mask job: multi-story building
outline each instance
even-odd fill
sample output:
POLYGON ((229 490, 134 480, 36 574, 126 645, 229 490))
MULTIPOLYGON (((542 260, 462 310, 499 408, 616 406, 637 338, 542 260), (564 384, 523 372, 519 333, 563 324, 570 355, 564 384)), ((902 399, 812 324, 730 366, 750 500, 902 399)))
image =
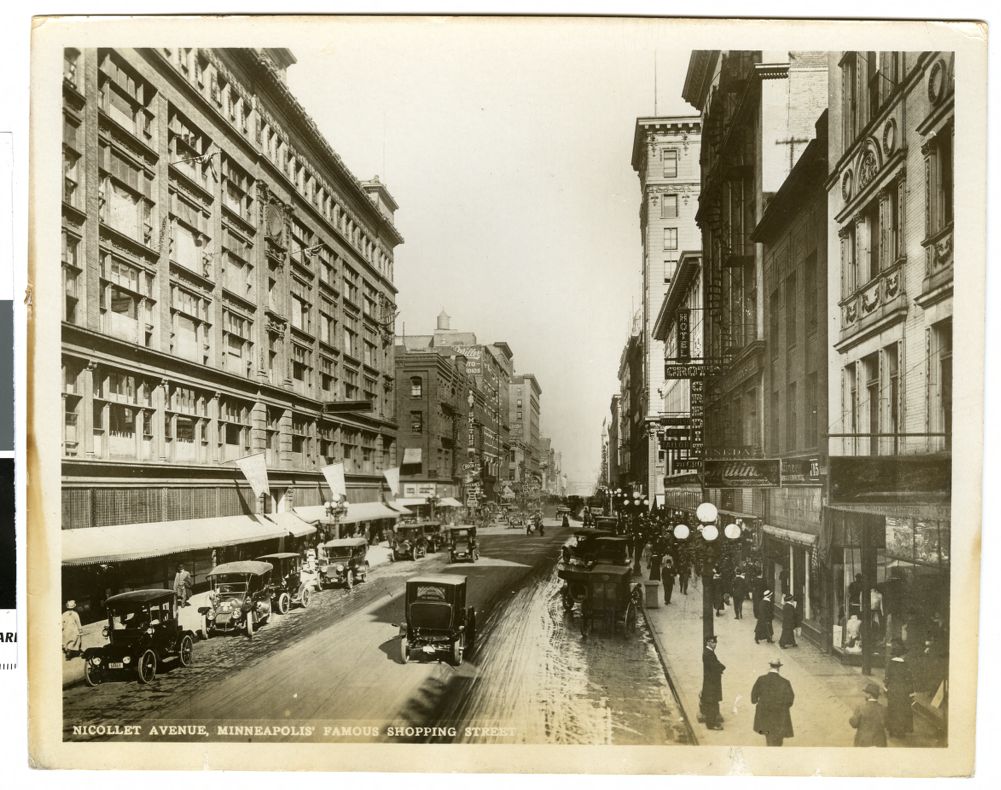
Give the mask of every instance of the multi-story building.
POLYGON ((619 417, 618 424, 619 456, 618 462, 619 482, 618 488, 632 492, 640 492, 646 484, 649 458, 644 405, 644 391, 645 345, 642 339, 642 311, 637 311, 633 318, 631 333, 624 346, 620 358, 618 373, 620 388, 618 404, 619 417))
POLYGON ((954 82, 952 52, 848 52, 831 55, 828 200, 829 332, 833 347, 829 370, 830 475, 825 564, 832 576, 833 650, 849 655, 840 615, 853 610, 863 613, 862 663, 881 661, 891 640, 901 639, 913 654, 941 659, 922 679, 916 703, 944 720, 948 653, 952 392, 954 82), (876 590, 859 601, 848 590, 858 573, 864 590, 876 590))
POLYGON ((610 400, 607 428, 607 480, 606 485, 613 490, 620 486, 620 409, 621 393, 615 393, 610 400))
MULTIPOLYGON (((655 425, 664 411, 664 401, 661 393, 664 383, 664 344, 653 336, 653 327, 659 310, 677 270, 681 251, 700 248, 700 237, 695 218, 698 205, 701 119, 696 116, 638 118, 635 126, 631 165, 639 177, 641 191, 640 224, 642 247, 642 295, 640 343, 643 360, 643 376, 639 402, 635 404, 645 424, 655 425)), ((667 473, 666 454, 658 442, 656 428, 650 428, 644 435, 647 458, 641 465, 645 478, 636 480, 641 491, 653 497, 664 492, 664 478, 667 473)))
POLYGON ((107 547, 98 566, 81 546, 105 540, 94 531, 68 540, 63 592, 88 606, 112 588, 168 582, 176 558, 184 557, 199 584, 214 560, 254 551, 272 536, 255 517, 267 512, 292 515, 293 508, 319 509, 330 496, 319 467, 343 460, 354 518, 381 512, 382 470, 396 462, 393 385, 394 248, 403 241, 392 220, 396 203, 380 181, 358 182, 285 84, 286 69, 296 61, 288 49, 65 49, 62 207, 63 529, 107 531, 107 547), (270 493, 257 500, 232 461, 265 452, 270 493), (157 530, 157 560, 137 549, 151 530, 157 530))
POLYGON ((513 481, 519 483, 523 493, 541 491, 542 479, 540 465, 540 419, 541 409, 540 402, 542 390, 533 373, 517 373, 512 376, 509 386, 509 406, 513 481))
MULTIPOLYGON (((723 374, 705 379, 706 456, 714 459, 759 458, 763 456, 765 342, 761 294, 764 268, 764 249, 750 237, 772 194, 777 193, 802 152, 814 137, 816 121, 827 105, 827 59, 824 53, 738 51, 692 51, 682 97, 702 113, 701 182, 697 220, 702 231, 706 361, 723 367, 723 374)), ((758 527, 767 510, 761 488, 736 487, 712 490, 711 498, 728 516, 758 527)))
POLYGON ((803 633, 822 645, 830 635, 830 613, 823 604, 830 584, 817 570, 813 561, 822 523, 822 475, 827 467, 826 435, 828 426, 827 391, 828 338, 827 313, 827 114, 817 122, 817 132, 778 191, 773 195, 751 238, 762 245, 764 256, 762 299, 766 327, 763 383, 766 399, 763 453, 770 459, 781 459, 781 486, 763 489, 764 500, 762 557, 766 579, 776 592, 793 594, 799 604, 803 633))

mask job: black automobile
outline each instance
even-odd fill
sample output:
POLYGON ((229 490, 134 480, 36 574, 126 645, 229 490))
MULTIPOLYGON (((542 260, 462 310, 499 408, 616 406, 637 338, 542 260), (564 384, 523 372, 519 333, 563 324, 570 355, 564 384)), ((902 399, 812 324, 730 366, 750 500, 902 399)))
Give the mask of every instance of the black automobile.
POLYGON ((393 625, 399 628, 400 656, 403 663, 422 658, 437 658, 442 655, 455 666, 461 665, 464 655, 473 649, 476 635, 476 613, 473 607, 466 607, 467 580, 465 576, 446 574, 429 574, 409 579, 406 584, 404 622, 393 625))
POLYGON ((302 559, 299 554, 292 552, 284 552, 265 555, 257 558, 257 561, 271 564, 274 568, 269 581, 273 609, 280 614, 286 614, 293 605, 298 605, 304 608, 308 606, 310 598, 310 592, 309 585, 303 582, 301 577, 302 565, 302 559))
POLYGON ((272 611, 271 577, 274 567, 271 563, 251 560, 226 563, 218 566, 208 574, 211 581, 210 605, 205 612, 207 624, 206 635, 244 631, 251 638, 256 629, 268 621, 272 611))
POLYGON ((336 584, 343 584, 347 589, 351 589, 355 583, 366 581, 370 564, 367 559, 368 543, 365 538, 342 538, 328 541, 320 545, 321 554, 318 558, 318 576, 321 588, 336 584))
POLYGON ((479 557, 478 541, 475 527, 466 525, 448 527, 449 553, 450 563, 459 560, 467 560, 474 563, 479 557))
POLYGON ((416 560, 426 556, 428 549, 428 543, 425 537, 423 526, 417 523, 402 523, 394 526, 393 544, 391 557, 393 561, 405 560, 416 560))
POLYGON ((108 598, 106 602, 108 621, 103 633, 110 642, 102 646, 84 650, 85 680, 92 687, 113 676, 127 676, 133 672, 140 683, 147 684, 153 681, 161 663, 170 661, 186 667, 192 663, 194 632, 180 628, 178 620, 176 595, 172 590, 150 589, 122 593, 108 598))

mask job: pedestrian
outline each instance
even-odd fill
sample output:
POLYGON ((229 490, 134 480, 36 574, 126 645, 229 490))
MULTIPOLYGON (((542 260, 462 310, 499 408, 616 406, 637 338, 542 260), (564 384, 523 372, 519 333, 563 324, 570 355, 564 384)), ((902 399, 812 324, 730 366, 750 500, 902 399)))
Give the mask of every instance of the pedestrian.
POLYGON ((912 704, 914 697, 914 686, 910 666, 905 660, 906 649, 901 641, 893 642, 891 650, 891 658, 885 668, 884 685, 887 695, 887 717, 886 721, 888 734, 895 738, 902 738, 913 731, 913 715, 912 704))
POLYGON ((793 737, 794 733, 791 720, 790 709, 794 701, 794 693, 790 682, 778 673, 782 663, 777 657, 769 661, 769 670, 766 674, 759 676, 752 687, 751 696, 751 703, 756 705, 754 724, 754 731, 766 736, 766 746, 782 746, 785 738, 793 737))
POLYGON ((773 643, 773 607, 772 594, 771 590, 765 590, 759 603, 755 630, 754 635, 756 644, 763 640, 769 643, 773 643))
POLYGON ((569 515, 566 513, 563 514, 562 523, 562 527, 566 528, 570 528, 569 515))
POLYGON ((720 703, 722 699, 722 674, 725 668, 716 655, 717 637, 713 635, 706 638, 703 653, 703 684, 700 696, 700 706, 702 718, 708 729, 722 730, 722 718, 720 710, 720 703))
POLYGON ((717 569, 714 569, 712 576, 712 587, 713 603, 716 616, 721 616, 725 607, 723 583, 721 575, 717 569))
POLYGON ((686 558, 682 558, 680 562, 679 579, 679 589, 682 594, 687 595, 688 593, 688 587, 691 570, 689 562, 686 558))
POLYGON ((798 646, 795 637, 795 630, 799 625, 799 616, 796 599, 790 594, 784 595, 784 601, 782 613, 782 630, 779 642, 779 646, 783 648, 798 646))
POLYGON ((759 611, 760 603, 764 594, 767 589, 767 585, 760 568, 756 570, 755 577, 751 586, 752 604, 753 615, 756 620, 759 618, 759 611))
POLYGON ((651 544, 648 561, 649 573, 649 581, 661 581, 662 558, 661 551, 658 543, 651 544))
POLYGON ((185 569, 184 565, 179 563, 177 569, 173 582, 173 589, 177 596, 177 601, 178 607, 182 607, 187 606, 187 601, 193 585, 191 574, 185 569))
POLYGON ((742 619, 743 604, 747 597, 748 587, 743 571, 736 573, 733 584, 733 596, 732 600, 735 617, 735 619, 742 619))
POLYGON ((76 601, 71 599, 66 602, 66 608, 62 615, 62 632, 64 657, 68 660, 82 653, 82 626, 80 617, 76 609, 76 601))
POLYGON ((857 706, 849 722, 856 731, 854 739, 854 747, 887 747, 886 718, 886 711, 879 702, 880 690, 877 684, 869 682, 864 688, 865 702, 857 706))
POLYGON ((661 579, 664 588, 665 604, 670 606, 675 582, 675 568, 673 558, 669 555, 665 556, 661 571, 661 579))

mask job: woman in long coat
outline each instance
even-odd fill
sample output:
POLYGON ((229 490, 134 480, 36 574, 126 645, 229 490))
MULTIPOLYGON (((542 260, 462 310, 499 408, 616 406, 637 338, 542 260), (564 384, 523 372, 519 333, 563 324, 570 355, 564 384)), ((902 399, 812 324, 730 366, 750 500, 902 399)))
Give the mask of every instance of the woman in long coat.
POLYGON ((892 656, 886 667, 884 679, 884 687, 887 693, 887 709, 886 724, 889 735, 900 738, 913 731, 913 713, 911 705, 914 692, 913 679, 910 666, 904 659, 906 650, 902 644, 895 644, 892 648, 892 656))
POLYGON ((796 647, 797 643, 795 637, 795 629, 799 624, 799 616, 796 601, 791 594, 786 594, 784 602, 782 616, 782 630, 779 642, 780 647, 784 648, 789 647, 796 647))
POLYGON ((757 618, 754 636, 756 644, 763 640, 769 642, 773 642, 773 609, 772 592, 766 589, 758 606, 757 618))

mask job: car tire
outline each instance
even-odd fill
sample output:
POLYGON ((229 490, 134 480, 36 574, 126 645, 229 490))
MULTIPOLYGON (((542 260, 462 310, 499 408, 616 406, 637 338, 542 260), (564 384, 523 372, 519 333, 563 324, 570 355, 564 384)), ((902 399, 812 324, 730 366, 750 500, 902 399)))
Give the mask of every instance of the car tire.
POLYGON ((302 608, 307 608, 309 603, 310 597, 310 592, 308 587, 304 587, 300 593, 300 604, 302 608))
POLYGON ((182 637, 179 647, 178 657, 180 665, 184 667, 190 666, 193 660, 193 647, 194 641, 190 635, 186 634, 182 637))
POLYGON ((582 611, 580 621, 580 629, 582 637, 586 638, 589 634, 591 630, 591 621, 589 615, 582 611))
POLYGON ((289 595, 286 591, 279 595, 276 608, 279 614, 284 615, 289 611, 291 604, 291 600, 289 595))
POLYGON ((153 650, 147 649, 140 657, 137 663, 136 669, 138 679, 141 684, 149 684, 155 679, 157 667, 157 656, 153 650))
POLYGON ((462 664, 464 653, 464 639, 462 635, 459 635, 452 644, 452 649, 451 662, 454 667, 458 667, 462 664))
POLYGON ((450 563, 454 563, 456 560, 456 556, 454 552, 450 552, 450 557, 449 559, 450 563))
POLYGON ((635 606, 631 600, 627 607, 624 620, 623 637, 627 638, 631 636, 635 633, 637 625, 637 612, 635 606))
POLYGON ((345 575, 345 588, 350 590, 354 587, 354 582, 352 573, 349 569, 345 575))
POLYGON ((101 684, 102 680, 100 674, 100 670, 92 665, 89 661, 85 659, 84 676, 86 684, 91 687, 96 687, 101 684))
POLYGON ((406 636, 400 636, 400 653, 401 663, 406 664, 410 662, 410 649, 409 642, 406 636))
POLYGON ((245 620, 245 630, 248 638, 253 638, 254 634, 254 623, 252 614, 248 613, 245 620))
POLYGON ((471 554, 471 560, 472 562, 476 562, 479 558, 479 553, 478 549, 474 549, 472 553, 471 554))
POLYGON ((476 648, 476 616, 475 609, 471 608, 470 607, 467 619, 466 628, 466 652, 470 653, 476 648))

